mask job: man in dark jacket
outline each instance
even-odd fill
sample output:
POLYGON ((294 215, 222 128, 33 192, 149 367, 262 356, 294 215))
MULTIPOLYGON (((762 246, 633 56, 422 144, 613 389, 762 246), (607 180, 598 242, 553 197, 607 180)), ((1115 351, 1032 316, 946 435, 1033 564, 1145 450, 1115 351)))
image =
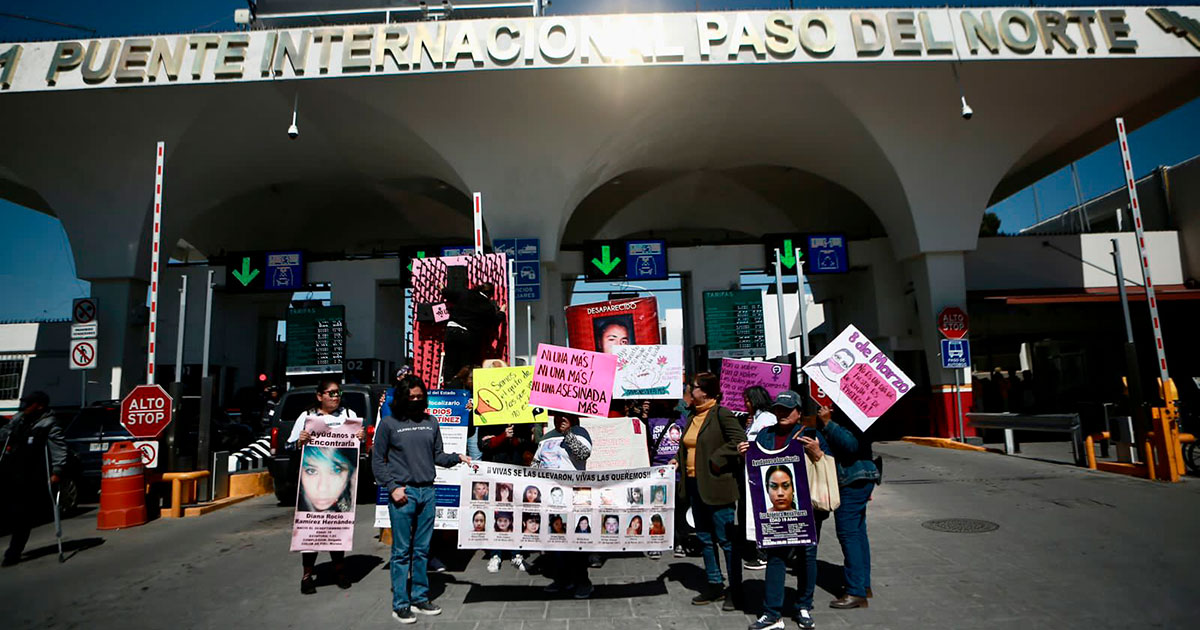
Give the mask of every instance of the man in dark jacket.
POLYGON ((53 500, 47 482, 47 468, 50 484, 57 484, 67 462, 67 447, 63 432, 49 406, 50 402, 47 393, 36 391, 20 398, 20 410, 0 430, 0 484, 11 492, 11 500, 3 501, 3 519, 12 532, 9 545, 3 557, 2 566, 10 566, 19 562, 29 537, 33 522, 53 500))
POLYGON ((433 484, 436 475, 435 466, 449 467, 471 461, 467 455, 443 452, 443 443, 438 422, 426 413, 427 397, 425 385, 419 377, 410 374, 402 378, 397 386, 397 400, 393 401, 393 415, 385 417, 377 424, 372 455, 372 467, 377 483, 390 494, 389 511, 393 537, 391 561, 391 574, 393 594, 393 617, 401 623, 410 624, 416 621, 415 613, 438 616, 442 609, 429 601, 428 556, 434 525, 436 499, 433 484))
POLYGON ((484 282, 469 290, 448 290, 444 292, 449 313, 444 342, 443 382, 447 383, 465 366, 480 366, 486 349, 496 338, 498 327, 505 319, 504 311, 493 301, 494 284, 484 282))

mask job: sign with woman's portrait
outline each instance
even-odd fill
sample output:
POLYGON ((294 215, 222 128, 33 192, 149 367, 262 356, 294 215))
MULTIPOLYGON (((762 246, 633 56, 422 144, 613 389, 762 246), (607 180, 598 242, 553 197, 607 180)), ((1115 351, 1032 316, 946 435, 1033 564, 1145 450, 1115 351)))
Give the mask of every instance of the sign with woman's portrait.
POLYGON ((320 416, 314 415, 305 419, 305 429, 311 436, 301 452, 294 524, 291 546, 291 551, 348 551, 352 549, 360 443, 356 435, 362 428, 362 419, 348 419, 340 426, 329 428, 320 416))
POLYGON ((755 539, 761 547, 779 547, 817 544, 815 520, 810 498, 803 443, 791 439, 781 450, 767 451, 752 441, 746 455, 748 492, 751 502, 755 539))

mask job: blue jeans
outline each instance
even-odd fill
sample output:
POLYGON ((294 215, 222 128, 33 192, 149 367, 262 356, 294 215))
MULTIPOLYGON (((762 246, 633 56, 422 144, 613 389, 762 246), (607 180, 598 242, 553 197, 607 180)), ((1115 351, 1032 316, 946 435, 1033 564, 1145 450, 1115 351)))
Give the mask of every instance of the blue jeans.
POLYGON ((723 552, 731 586, 740 587, 742 580, 742 567, 736 556, 734 541, 739 541, 745 538, 737 532, 735 505, 713 506, 707 505, 701 500, 695 478, 687 478, 685 482, 686 491, 693 514, 697 537, 701 544, 704 562, 708 583, 720 585, 724 582, 717 551, 718 545, 723 552))
POLYGON ((861 481, 840 488, 841 500, 840 507, 834 511, 836 532, 843 552, 845 580, 847 587, 847 594, 859 597, 866 597, 866 590, 871 586, 870 573, 870 553, 866 519, 867 504, 876 485, 873 481, 861 481))
MULTIPOLYGON (((780 619, 783 615, 785 584, 789 557, 793 551, 805 564, 797 569, 797 600, 787 616, 795 618, 799 609, 811 610, 817 577, 817 545, 798 547, 781 547, 764 549, 767 556, 763 610, 763 614, 770 619, 780 619)), ((828 517, 828 513, 817 511, 815 515, 818 541, 823 521, 828 517)))
POLYGON ((435 492, 433 486, 417 487, 410 486, 406 488, 407 501, 402 507, 389 500, 389 512, 393 537, 390 569, 393 594, 393 610, 409 608, 412 604, 427 601, 429 596, 429 581, 427 567, 429 549, 433 531, 436 503, 435 492))
POLYGON ((480 450, 478 437, 478 428, 477 430, 468 437, 466 449, 468 456, 474 460, 478 460, 482 459, 482 451, 480 450))

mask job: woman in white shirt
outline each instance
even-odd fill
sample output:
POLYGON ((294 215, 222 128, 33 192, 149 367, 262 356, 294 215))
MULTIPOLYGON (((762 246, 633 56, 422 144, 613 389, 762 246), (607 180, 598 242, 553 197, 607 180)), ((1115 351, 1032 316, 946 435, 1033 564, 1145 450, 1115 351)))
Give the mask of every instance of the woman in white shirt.
MULTIPOLYGON (((305 429, 306 419, 311 416, 320 416, 328 428, 336 428, 342 425, 349 419, 359 418, 352 410, 341 405, 341 387, 339 379, 325 378, 319 382, 316 394, 317 404, 299 415, 295 421, 286 446, 291 450, 301 449, 310 439, 310 434, 305 429)), ((312 594, 316 592, 315 581, 313 574, 318 552, 302 552, 303 574, 301 584, 301 593, 312 594)), ((336 584, 343 589, 349 588, 351 583, 344 570, 344 551, 331 551, 330 555, 334 565, 336 584)), ((356 436, 361 442, 365 437, 365 431, 361 429, 356 436)))
POLYGON ((761 386, 752 386, 744 390, 743 396, 746 408, 750 417, 750 421, 747 427, 747 436, 749 441, 753 441, 760 431, 775 424, 777 420, 775 414, 771 412, 772 399, 767 390, 761 386))

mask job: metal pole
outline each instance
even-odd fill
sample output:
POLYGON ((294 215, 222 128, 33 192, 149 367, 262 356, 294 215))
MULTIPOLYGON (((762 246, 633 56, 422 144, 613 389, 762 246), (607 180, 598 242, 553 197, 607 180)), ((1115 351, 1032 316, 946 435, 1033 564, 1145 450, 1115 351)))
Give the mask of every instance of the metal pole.
MULTIPOLYGON (((197 457, 196 466, 205 470, 210 465, 210 434, 213 400, 213 380, 209 373, 209 363, 211 328, 211 316, 214 284, 213 279, 214 271, 210 269, 207 275, 207 289, 203 338, 200 413, 198 421, 197 457)), ((201 479, 198 484, 197 496, 207 496, 211 486, 206 479, 201 479)))
POLYGON ((954 369, 955 393, 956 403, 955 407, 956 411, 959 437, 960 442, 965 443, 965 434, 963 420, 963 414, 960 385, 960 369, 954 369))
POLYGON ((214 271, 209 269, 207 273, 207 287, 203 338, 202 361, 202 367, 201 378, 208 378, 210 344, 211 322, 211 316, 213 296, 214 282, 213 284, 214 271))
POLYGON ((507 262, 508 282, 507 290, 508 296, 508 307, 507 311, 508 319, 508 356, 510 365, 515 365, 515 287, 516 277, 514 260, 508 258, 507 262))
POLYGON ((1123 311, 1126 336, 1126 342, 1132 344, 1133 340, 1132 324, 1125 285, 1119 240, 1115 238, 1110 239, 1112 246, 1112 255, 1114 262, 1117 286, 1123 311))
POLYGON ((1033 193, 1034 201, 1035 221, 1035 225, 1041 222, 1040 216, 1041 214, 1040 200, 1035 184, 1031 188, 1033 193))
POLYGON ((1141 406, 1144 400, 1141 388, 1140 370, 1133 336, 1130 311, 1125 285, 1119 240, 1113 237, 1111 240, 1117 286, 1124 319, 1126 338, 1124 346, 1127 369, 1127 384, 1131 402, 1136 412, 1141 406))
POLYGON ((801 354, 797 362, 798 368, 809 357, 810 353, 809 342, 807 332, 806 312, 807 308, 806 279, 803 269, 804 262, 801 256, 801 249, 796 247, 794 253, 796 260, 796 274, 798 290, 799 306, 799 317, 801 329, 800 333, 801 347, 801 354))
POLYGON ((777 309, 780 337, 780 357, 786 357, 788 353, 787 348, 787 343, 788 339, 784 313, 784 305, 781 260, 781 253, 779 248, 774 248, 775 260, 774 265, 775 277, 775 281, 777 292, 777 309))
POLYGON ((155 185, 153 197, 153 213, 150 254, 151 258, 150 291, 147 362, 147 384, 155 384, 158 306, 158 296, 160 248, 164 173, 164 153, 165 143, 160 141, 156 146, 156 158, 155 185))
POLYGON ((527 335, 527 357, 532 357, 533 340, 532 339, 532 304, 527 303, 526 313, 527 315, 526 319, 527 335))
POLYGON ((51 479, 52 473, 50 461, 49 447, 47 443, 44 448, 48 490, 54 509, 53 513, 58 550, 58 559, 60 563, 65 562, 62 543, 62 530, 59 499, 59 495, 54 492, 53 483, 51 479))
POLYGON ((1090 232, 1090 220, 1087 216, 1083 203, 1081 187, 1076 162, 1071 162, 1071 170, 1072 180, 1075 192, 1077 206, 1080 216, 1080 227, 1083 232, 1090 232))
POLYGON ((178 434, 177 429, 181 421, 181 413, 183 406, 183 388, 182 384, 183 364, 183 351, 186 326, 186 310, 188 275, 183 273, 180 295, 175 365, 175 378, 169 389, 174 404, 173 415, 175 419, 168 426, 166 434, 165 463, 167 472, 178 472, 178 434))
POLYGON ((86 405, 86 396, 87 374, 87 370, 80 370, 81 376, 81 391, 80 408, 83 409, 86 405))
POLYGON ((179 309, 177 323, 177 337, 175 363, 175 377, 174 382, 181 383, 182 375, 183 356, 187 295, 188 277, 185 272, 182 276, 182 284, 180 290, 179 309))

